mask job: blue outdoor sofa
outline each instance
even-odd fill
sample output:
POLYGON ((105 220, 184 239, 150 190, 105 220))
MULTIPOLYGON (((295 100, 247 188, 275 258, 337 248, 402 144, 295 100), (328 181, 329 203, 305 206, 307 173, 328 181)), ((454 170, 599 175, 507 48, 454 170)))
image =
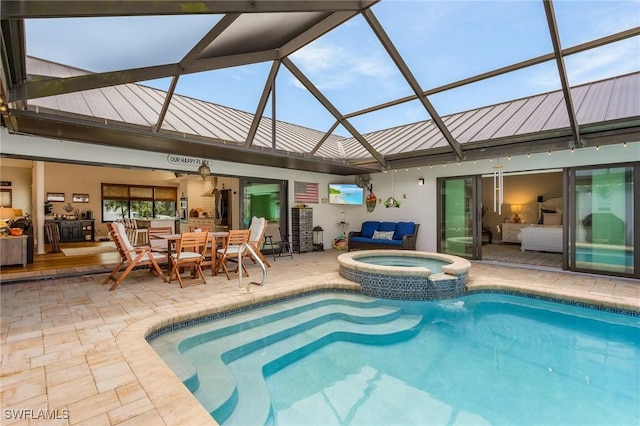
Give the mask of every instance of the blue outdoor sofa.
POLYGON ((348 251, 359 249, 396 249, 415 250, 417 236, 419 225, 412 222, 388 222, 366 221, 362 224, 361 231, 353 231, 348 234, 348 251))

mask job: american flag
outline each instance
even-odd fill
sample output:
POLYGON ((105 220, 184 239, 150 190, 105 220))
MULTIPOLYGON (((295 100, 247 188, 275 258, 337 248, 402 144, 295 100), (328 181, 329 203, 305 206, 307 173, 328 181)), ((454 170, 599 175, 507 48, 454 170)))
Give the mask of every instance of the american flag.
POLYGON ((297 182, 297 180, 294 184, 294 203, 313 203, 317 204, 319 197, 319 183, 297 182))

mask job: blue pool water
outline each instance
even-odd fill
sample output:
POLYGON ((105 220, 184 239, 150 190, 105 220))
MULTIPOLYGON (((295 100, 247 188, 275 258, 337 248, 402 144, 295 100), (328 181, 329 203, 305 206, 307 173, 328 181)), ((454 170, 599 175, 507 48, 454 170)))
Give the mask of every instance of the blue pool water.
POLYGON ((476 294, 452 300, 422 302, 382 301, 347 293, 323 293, 291 300, 163 334, 150 342, 218 422, 224 425, 243 424, 311 425, 344 424, 417 424, 640 425, 640 318, 510 295, 476 294))
POLYGON ((441 273, 441 266, 451 263, 443 260, 421 257, 399 256, 390 256, 372 255, 370 256, 360 256, 354 259, 355 261, 371 264, 385 266, 419 267, 424 267, 435 273, 441 273))
POLYGON ((605 247, 599 246, 592 248, 578 247, 576 250, 576 261, 581 262, 596 263, 610 265, 633 266, 633 250, 627 248, 605 247))

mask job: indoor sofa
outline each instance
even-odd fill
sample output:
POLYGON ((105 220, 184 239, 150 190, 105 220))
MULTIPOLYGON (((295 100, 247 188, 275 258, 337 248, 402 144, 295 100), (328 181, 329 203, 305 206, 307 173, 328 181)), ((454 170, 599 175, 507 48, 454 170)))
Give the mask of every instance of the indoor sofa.
POLYGON ((348 251, 359 249, 396 249, 415 250, 416 245, 416 241, 419 225, 412 222, 389 222, 365 221, 362 226, 360 231, 353 231, 348 234, 348 251))

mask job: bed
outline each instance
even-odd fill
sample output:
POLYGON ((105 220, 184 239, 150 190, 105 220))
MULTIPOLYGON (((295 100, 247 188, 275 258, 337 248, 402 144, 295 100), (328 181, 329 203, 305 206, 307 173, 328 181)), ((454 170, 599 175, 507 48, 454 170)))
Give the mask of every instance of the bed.
POLYGON ((539 215, 540 219, 537 225, 533 225, 522 229, 519 236, 522 251, 537 251, 563 253, 563 237, 562 214, 563 202, 562 198, 553 198, 545 202, 539 204, 539 215))

